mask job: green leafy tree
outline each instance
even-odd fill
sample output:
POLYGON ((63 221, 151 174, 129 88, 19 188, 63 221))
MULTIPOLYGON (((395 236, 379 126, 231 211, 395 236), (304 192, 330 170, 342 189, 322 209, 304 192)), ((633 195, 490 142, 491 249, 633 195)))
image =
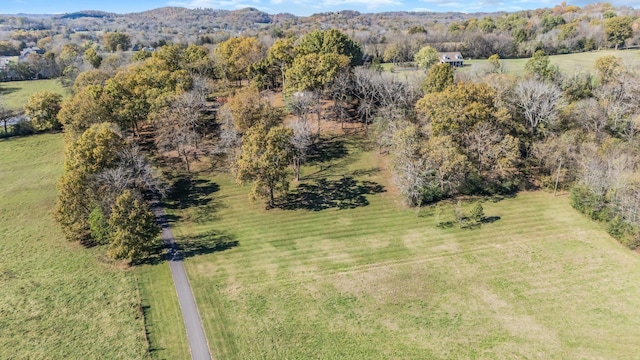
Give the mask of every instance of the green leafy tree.
POLYGON ((476 224, 481 224, 484 219, 485 219, 485 215, 483 207, 481 203, 477 202, 471 210, 470 213, 470 218, 474 220, 476 224))
POLYGON ((486 16, 488 17, 483 18, 479 23, 479 26, 482 32, 486 34, 493 32, 496 28, 496 25, 493 19, 493 18, 486 16))
POLYGON ((66 85, 71 85, 80 71, 79 68, 81 64, 81 58, 77 46, 70 44, 65 44, 57 58, 58 66, 61 72, 63 84, 66 85))
POLYGON ((431 132, 436 136, 452 136, 458 143, 462 144, 465 138, 479 122, 487 122, 494 123, 498 121, 496 117, 498 110, 494 104, 495 92, 487 84, 460 83, 450 87, 444 91, 427 94, 417 102, 416 108, 419 114, 423 114, 431 124, 431 132))
POLYGON ((560 15, 548 15, 544 17, 543 17, 541 22, 542 26, 543 30, 542 28, 543 33, 545 33, 550 31, 556 27, 565 24, 565 22, 564 18, 560 15))
POLYGON ((328 30, 316 30, 311 32, 303 37, 296 48, 297 53, 302 56, 313 54, 327 54, 342 55, 347 57, 351 66, 362 65, 362 51, 359 44, 343 33, 336 29, 328 30))
POLYGON ((428 69, 438 61, 437 51, 433 48, 429 46, 425 46, 420 49, 414 56, 414 60, 420 69, 428 69))
POLYGON ((558 67, 550 65, 550 60, 548 55, 542 50, 537 50, 531 59, 529 59, 525 65, 525 70, 530 74, 534 76, 538 77, 542 79, 552 80, 558 76, 559 72, 558 67))
POLYGON ((100 66, 102 62, 103 58, 98 54, 94 48, 88 48, 84 53, 84 57, 91 65, 94 69, 98 69, 100 66))
POLYGON ((38 130, 60 129, 61 125, 57 118, 57 116, 61 108, 62 96, 59 94, 47 91, 41 91, 30 96, 28 101, 24 108, 26 115, 30 117, 33 125, 38 130))
POLYGON ((191 89, 193 85, 193 81, 187 70, 179 69, 179 65, 174 64, 172 59, 165 59, 165 57, 155 56, 141 64, 137 64, 120 71, 112 78, 107 81, 103 89, 104 103, 108 108, 112 121, 116 123, 124 130, 131 130, 134 134, 139 132, 139 122, 150 119, 153 114, 168 106, 175 95, 191 89))
POLYGON ((115 166, 119 159, 119 152, 124 148, 124 140, 121 135, 117 126, 111 123, 102 123, 93 125, 87 130, 76 140, 67 145, 65 156, 65 171, 77 171, 84 174, 95 174, 107 168, 115 166))
POLYGON ((421 25, 414 25, 409 28, 408 33, 409 35, 420 34, 427 34, 427 30, 421 25))
POLYGON ((75 138, 79 136, 93 124, 110 121, 113 119, 110 110, 109 103, 106 99, 103 86, 99 84, 87 85, 76 91, 73 97, 62 102, 58 117, 59 122, 63 125, 65 133, 69 138, 75 138))
POLYGON ((427 73, 426 79, 423 83, 422 87, 425 93, 431 93, 444 91, 449 85, 453 84, 454 80, 454 71, 452 66, 446 63, 443 63, 432 66, 427 73))
POLYGON ((88 188, 89 175, 80 171, 66 171, 57 184, 58 193, 56 205, 54 212, 54 217, 59 224, 65 237, 70 241, 74 241, 85 242, 91 240, 91 230, 87 219, 92 210, 92 204, 95 194, 88 188))
POLYGON ((190 45, 181 53, 180 64, 180 68, 186 70, 191 74, 212 78, 216 76, 215 66, 213 61, 209 54, 208 48, 202 46, 190 45))
POLYGON ((608 19, 605 21, 604 30, 607 41, 614 45, 616 50, 621 46, 624 46, 626 40, 633 36, 633 31, 632 26, 633 22, 633 18, 626 16, 617 16, 608 19))
POLYGON ((110 237, 111 232, 110 231, 109 225, 102 209, 100 206, 96 206, 91 212, 88 217, 88 222, 92 239, 98 244, 105 245, 109 243, 110 237))
POLYGON ((152 57, 153 53, 151 51, 143 49, 136 51, 133 55, 132 59, 134 62, 138 62, 143 61, 151 57, 152 57))
POLYGON ((284 39, 280 39, 275 41, 273 45, 269 48, 267 56, 268 61, 274 64, 278 67, 282 80, 282 87, 285 88, 285 83, 286 79, 285 76, 287 69, 291 66, 296 55, 293 38, 286 38, 284 39))
POLYGON ((252 197, 257 198, 267 198, 269 207, 275 207, 275 194, 288 191, 289 184, 287 168, 291 161, 291 145, 290 141, 293 134, 292 130, 279 126, 268 130, 262 125, 258 125, 249 129, 243 137, 242 153, 237 163, 238 167, 237 180, 240 184, 253 180, 252 197))
POLYGON ((110 78, 110 74, 100 70, 95 69, 91 70, 88 70, 81 73, 78 76, 75 80, 73 86, 73 90, 74 94, 81 92, 84 88, 90 85, 98 85, 103 86, 107 83, 105 82, 110 78))
POLYGON ((116 259, 126 259, 130 261, 140 260, 149 255, 154 249, 158 243, 158 236, 161 230, 156 223, 155 217, 148 205, 133 192, 127 189, 122 192, 111 209, 111 213, 108 222, 109 227, 112 231, 108 252, 110 256, 116 259))
POLYGON ((124 51, 128 50, 131 45, 131 41, 130 36, 124 33, 116 32, 108 32, 103 35, 104 46, 106 50, 111 52, 120 51, 124 51))
POLYGON ((266 57, 266 50, 263 44, 258 39, 250 37, 233 37, 219 44, 216 48, 214 53, 220 63, 224 78, 231 80, 237 80, 246 79, 248 75, 248 70, 251 64, 257 63, 266 57))
POLYGON ((443 194, 455 194, 465 182, 469 173, 480 178, 488 193, 500 188, 510 189, 515 185, 514 180, 518 172, 518 162, 520 158, 519 141, 510 134, 515 133, 518 125, 514 122, 506 108, 496 105, 495 91, 486 84, 461 83, 450 86, 442 92, 426 94, 416 105, 417 113, 423 116, 423 121, 429 124, 430 134, 428 155, 437 170, 437 177, 443 194))
POLYGON ((333 80, 340 71, 350 64, 348 56, 331 53, 325 54, 315 53, 311 53, 296 57, 292 65, 287 71, 287 80, 288 78, 287 88, 289 92, 309 90, 314 91, 320 89, 333 80))

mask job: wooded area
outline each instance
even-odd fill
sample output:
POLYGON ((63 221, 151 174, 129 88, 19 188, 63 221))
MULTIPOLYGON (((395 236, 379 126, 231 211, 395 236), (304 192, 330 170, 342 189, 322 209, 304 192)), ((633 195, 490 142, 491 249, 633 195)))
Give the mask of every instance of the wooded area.
MULTIPOLYGON (((253 183, 253 196, 266 199, 269 208, 278 207, 279 199, 289 193, 290 181, 298 181, 308 153, 318 146, 328 121, 352 128, 355 124, 388 156, 394 180, 407 205, 418 207, 456 196, 506 194, 526 189, 570 190, 575 207, 596 219, 609 222, 610 233, 632 249, 640 245, 640 228, 637 138, 640 110, 634 101, 640 80, 635 66, 614 55, 598 58, 595 72, 562 73, 549 62, 549 54, 629 46, 636 42, 636 11, 603 3, 582 8, 562 4, 553 8, 477 17, 463 15, 446 23, 420 18, 419 14, 361 14, 357 13, 323 14, 302 18, 263 15, 260 28, 247 25, 240 37, 213 22, 194 39, 171 36, 151 42, 142 38, 153 26, 123 30, 116 25, 124 18, 150 16, 145 14, 54 17, 39 20, 2 16, 3 52, 11 55, 27 45, 46 49, 42 54, 33 52, 3 71, 11 79, 22 66, 30 77, 57 77, 73 89, 73 96, 66 100, 48 91, 32 95, 24 111, 32 121, 19 126, 37 131, 63 129, 67 142, 66 163, 56 215, 68 238, 87 244, 109 244, 111 256, 139 260, 152 252, 157 229, 151 220, 148 202, 165 194, 175 170, 150 164, 179 158, 188 178, 195 164, 205 164, 232 172, 239 183, 253 183), (438 64, 437 51, 458 50, 472 57, 489 57, 488 65, 461 72, 446 64, 438 64), (381 70, 380 62, 406 63, 414 61, 423 72, 422 79, 400 81, 381 70), (530 55, 523 76, 506 75, 501 58, 530 55), (323 30, 310 28, 310 19, 321 18, 330 29, 323 30), (120 216, 137 213, 141 221, 127 225, 120 216), (106 28, 95 31, 107 19, 115 20, 106 28), (131 242, 132 235, 145 239, 137 244, 131 242), (348 30, 341 20, 349 16, 348 30), (222 33, 229 35, 218 39, 211 36, 222 33), (281 97, 285 107, 273 102, 281 97), (62 29, 73 24, 77 30, 62 29)), ((151 13, 191 15, 197 18, 212 16, 209 11, 163 8, 151 13)), ((214 12, 214 17, 250 19, 258 13, 250 9, 236 12, 214 12)))

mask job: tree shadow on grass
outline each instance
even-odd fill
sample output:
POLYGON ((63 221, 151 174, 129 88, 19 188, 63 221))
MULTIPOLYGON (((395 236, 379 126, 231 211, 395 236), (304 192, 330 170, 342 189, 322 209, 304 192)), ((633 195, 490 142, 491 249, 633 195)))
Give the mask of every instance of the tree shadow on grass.
POLYGON ((369 181, 358 181, 350 176, 345 176, 338 180, 328 180, 324 178, 316 180, 314 184, 302 184, 298 185, 297 189, 286 195, 276 207, 286 210, 294 210, 303 209, 311 211, 319 211, 331 208, 344 209, 350 209, 370 205, 366 195, 380 193, 386 191, 383 186, 377 183, 369 181))
MULTIPOLYGON (((138 310, 140 314, 144 320, 144 326, 147 339, 149 338, 154 331, 153 327, 148 321, 150 316, 151 306, 147 304, 143 301, 141 305, 139 305, 138 310)), ((165 350, 165 348, 158 346, 153 346, 149 343, 148 351, 154 358, 153 354, 159 351, 165 350)), ((159 344, 154 344, 157 345, 159 344)))
POLYGON ((224 251, 238 246, 239 242, 234 235, 224 231, 212 230, 205 233, 178 239, 178 251, 180 257, 184 258, 224 251))
POLYGON ((21 90, 21 89, 17 87, 1 86, 0 87, 0 95, 7 95, 18 91, 21 90))
POLYGON ((501 217, 499 216, 491 216, 483 218, 481 222, 484 223, 493 223, 501 219, 501 217))
POLYGON ((173 184, 166 200, 163 205, 170 209, 183 209, 207 205, 212 201, 210 195, 218 191, 219 191, 219 185, 208 180, 200 179, 189 179, 186 175, 178 178, 173 184))
POLYGON ((227 232, 215 230, 212 230, 205 233, 178 239, 173 246, 168 247, 161 243, 156 245, 149 256, 133 263, 133 265, 156 265, 169 260, 180 261, 190 257, 224 251, 239 246, 239 242, 234 235, 227 232))
POLYGON ((311 146, 307 154, 307 162, 311 164, 324 163, 343 158, 348 155, 348 151, 345 145, 345 140, 338 136, 328 138, 322 138, 311 146))

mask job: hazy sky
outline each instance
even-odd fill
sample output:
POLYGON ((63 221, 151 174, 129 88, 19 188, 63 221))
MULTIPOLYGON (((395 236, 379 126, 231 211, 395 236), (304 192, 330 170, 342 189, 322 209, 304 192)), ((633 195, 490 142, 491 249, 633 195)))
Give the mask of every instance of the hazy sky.
MULTIPOLYGON (((444 12, 448 11, 471 12, 480 12, 509 11, 547 7, 552 7, 563 0, 482 0, 478 1, 468 0, 318 0, 296 0, 292 1, 282 0, 0 0, 0 13, 7 14, 25 13, 36 14, 64 13, 82 10, 100 10, 118 13, 137 12, 167 6, 179 6, 191 8, 237 9, 248 7, 254 7, 272 14, 282 12, 288 12, 297 15, 308 15, 319 12, 343 10, 347 9, 365 12, 397 11, 401 10, 410 11, 427 11, 444 12)), ((610 2, 617 6, 625 5, 637 8, 640 4, 640 0, 619 0, 610 2)), ((568 4, 583 6, 594 1, 567 1, 568 4)))

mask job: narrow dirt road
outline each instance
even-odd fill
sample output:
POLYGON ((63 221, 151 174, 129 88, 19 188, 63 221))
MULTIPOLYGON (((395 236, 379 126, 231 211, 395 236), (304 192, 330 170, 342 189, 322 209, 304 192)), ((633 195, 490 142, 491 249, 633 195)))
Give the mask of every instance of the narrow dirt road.
POLYGON ((211 360, 211 356, 199 313, 195 301, 184 267, 183 259, 179 252, 176 244, 166 216, 162 207, 156 204, 153 208, 158 223, 162 230, 161 236, 166 248, 172 275, 184 321, 192 359, 195 360, 211 360))

